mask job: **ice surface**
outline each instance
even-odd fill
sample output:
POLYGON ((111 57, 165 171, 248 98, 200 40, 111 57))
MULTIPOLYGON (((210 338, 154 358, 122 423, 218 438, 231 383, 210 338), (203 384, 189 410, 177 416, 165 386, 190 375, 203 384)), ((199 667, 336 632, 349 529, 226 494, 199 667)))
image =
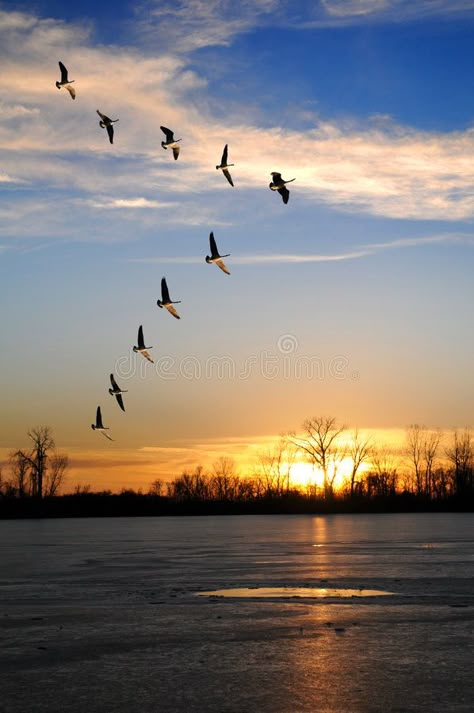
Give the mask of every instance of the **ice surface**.
POLYGON ((471 713, 474 696, 472 669, 474 651, 474 517, 470 514, 311 516, 91 519, 1 522, 0 617, 0 713, 471 713), (253 588, 382 590, 395 596, 261 599, 196 596, 214 590, 253 588))

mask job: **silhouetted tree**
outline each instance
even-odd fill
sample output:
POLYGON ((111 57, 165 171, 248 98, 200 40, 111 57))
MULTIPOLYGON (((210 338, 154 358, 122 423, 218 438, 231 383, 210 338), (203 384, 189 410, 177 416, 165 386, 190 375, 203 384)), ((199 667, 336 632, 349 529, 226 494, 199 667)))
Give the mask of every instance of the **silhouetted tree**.
POLYGON ((348 446, 348 453, 352 460, 352 466, 350 476, 350 496, 353 497, 356 484, 356 479, 362 465, 370 460, 373 449, 372 442, 370 436, 362 437, 357 429, 356 429, 348 446))
POLYGON ((429 431, 423 426, 416 424, 412 424, 406 430, 406 454, 409 462, 413 470, 416 491, 417 495, 430 497, 433 489, 433 477, 434 465, 438 450, 441 437, 440 431, 429 431))
POLYGON ((44 496, 52 496, 56 494, 64 480, 68 466, 68 459, 67 455, 54 452, 55 445, 50 426, 40 426, 30 430, 27 434, 32 444, 31 450, 18 450, 11 454, 10 461, 13 476, 13 480, 19 496, 29 495, 40 499, 44 496))
POLYGON ((339 438, 345 429, 345 425, 338 425, 335 418, 318 416, 307 420, 303 424, 303 436, 299 437, 292 435, 291 440, 296 446, 306 454, 311 463, 320 469, 323 475, 324 497, 333 497, 333 485, 338 466, 345 455, 345 449, 339 444, 339 438))
POLYGON ((279 497, 290 491, 291 477, 291 473, 296 459, 297 449, 294 443, 290 438, 281 436, 275 444, 257 454, 257 463, 254 474, 257 484, 262 496, 266 497, 270 496, 279 497))
POLYGON ((155 479, 151 484, 148 491, 150 495, 155 496, 162 496, 164 492, 164 485, 163 481, 159 479, 155 479))
POLYGON ((454 473, 455 491, 457 496, 472 493, 473 486, 474 449, 471 430, 466 428, 461 434, 456 429, 453 434, 453 440, 452 445, 446 448, 446 455, 453 467, 454 473))

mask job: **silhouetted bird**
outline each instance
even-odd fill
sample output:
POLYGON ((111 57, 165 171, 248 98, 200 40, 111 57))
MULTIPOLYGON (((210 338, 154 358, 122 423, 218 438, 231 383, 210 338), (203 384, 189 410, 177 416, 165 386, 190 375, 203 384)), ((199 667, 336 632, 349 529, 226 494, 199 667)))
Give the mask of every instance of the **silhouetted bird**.
POLYGON ((121 393, 127 393, 127 390, 122 390, 116 382, 113 374, 110 374, 110 380, 113 387, 108 389, 109 393, 110 394, 116 397, 117 402, 122 410, 125 412, 125 410, 121 393))
POLYGON ((143 333, 143 329, 141 324, 138 331, 138 346, 133 346, 133 350, 136 354, 138 352, 142 354, 146 359, 152 363, 154 363, 147 350, 154 347, 146 347, 144 341, 143 333))
POLYGON ((70 85, 76 80, 68 80, 68 72, 66 68, 63 63, 59 60, 59 65, 61 73, 61 80, 56 82, 56 87, 61 90, 61 87, 65 87, 68 91, 72 99, 74 100, 76 96, 76 92, 74 88, 70 85))
POLYGON ((113 144, 114 131, 113 124, 120 120, 119 119, 113 120, 99 111, 100 110, 96 110, 101 119, 99 122, 100 128, 106 128, 109 138, 110 143, 113 144))
POLYGON ((102 420, 101 409, 98 405, 96 415, 96 424, 91 424, 91 428, 95 431, 98 431, 108 439, 112 441, 114 440, 104 431, 109 430, 109 428, 104 426, 102 420))
POLYGON ((173 152, 174 159, 177 160, 179 155, 180 148, 178 143, 182 139, 174 139, 174 132, 164 126, 160 126, 160 129, 164 132, 166 137, 166 141, 162 141, 161 144, 162 148, 166 149, 171 148, 173 152))
POLYGON ((226 274, 230 275, 229 271, 221 258, 231 256, 228 254, 221 256, 217 249, 216 242, 214 238, 213 232, 211 232, 209 237, 211 256, 206 256, 205 261, 210 264, 214 263, 226 274))
POLYGON ((177 312, 173 305, 182 302, 180 301, 171 301, 166 281, 167 280, 163 277, 161 281, 161 300, 157 300, 157 305, 161 308, 166 308, 175 318, 180 319, 180 317, 177 312))
POLYGON ((216 170, 221 169, 231 186, 234 186, 230 173, 227 169, 231 166, 234 166, 234 164, 227 164, 228 158, 228 145, 226 144, 224 148, 222 156, 220 165, 216 166, 216 170))
POLYGON ((286 184, 295 180, 294 178, 287 181, 283 180, 280 173, 276 172, 272 172, 271 174, 273 181, 269 184, 269 188, 273 191, 278 191, 282 197, 284 204, 287 204, 289 199, 289 191, 286 187, 286 184))

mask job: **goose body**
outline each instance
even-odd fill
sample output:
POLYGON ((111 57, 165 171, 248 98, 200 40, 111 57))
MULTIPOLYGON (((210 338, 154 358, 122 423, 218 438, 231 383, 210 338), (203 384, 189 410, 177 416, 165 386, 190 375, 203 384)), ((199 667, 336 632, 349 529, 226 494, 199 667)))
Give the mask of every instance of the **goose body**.
POLYGON ((115 396, 118 403, 121 409, 125 412, 123 401, 122 394, 127 392, 127 390, 122 390, 118 385, 115 379, 113 374, 110 374, 110 379, 112 387, 113 388, 109 388, 109 394, 115 396))
POLYGON ((226 144, 224 148, 222 156, 220 165, 216 165, 216 170, 221 169, 225 177, 232 187, 234 187, 232 178, 228 169, 230 166, 234 166, 234 164, 228 164, 228 145, 226 144))
POLYGON ((114 440, 105 432, 110 429, 104 426, 102 420, 101 409, 98 405, 96 415, 96 420, 95 424, 91 424, 92 430, 100 432, 103 436, 112 441, 114 440))
POLYGON ((101 128, 106 128, 108 135, 110 143, 113 144, 114 130, 113 124, 120 120, 118 119, 112 120, 107 116, 102 113, 98 110, 96 110, 100 118, 99 124, 101 128))
POLYGON ((153 347, 146 347, 144 342, 143 331, 142 325, 140 325, 138 332, 138 345, 133 347, 133 351, 136 353, 142 353, 143 357, 152 363, 154 362, 149 353, 148 350, 153 347))
POLYGON ((269 188, 273 191, 278 191, 282 197, 284 204, 287 204, 289 199, 289 191, 285 185, 295 180, 294 178, 287 181, 283 180, 281 174, 277 172, 272 172, 271 174, 273 181, 269 184, 269 188))
POLYGON ((211 255, 205 257, 205 261, 209 264, 215 264, 226 274, 230 275, 230 273, 222 259, 231 255, 230 254, 222 255, 219 254, 213 232, 211 232, 209 238, 211 255))
POLYGON ((180 317, 177 312, 173 305, 182 302, 180 301, 172 301, 170 298, 169 292, 166 281, 166 278, 163 277, 161 281, 161 300, 157 300, 157 305, 161 308, 167 309, 169 313, 173 315, 175 318, 180 319, 180 317))
POLYGON ((76 96, 76 92, 74 88, 70 85, 76 80, 69 80, 68 75, 68 71, 64 64, 60 61, 58 62, 61 74, 61 80, 56 82, 56 86, 59 90, 60 88, 65 87, 69 93, 72 99, 74 100, 76 96))
POLYGON ((182 139, 174 139, 174 132, 166 127, 160 125, 160 129, 165 133, 166 141, 162 141, 161 144, 162 148, 165 149, 171 148, 173 152, 174 159, 177 160, 179 155, 180 147, 178 143, 182 139))

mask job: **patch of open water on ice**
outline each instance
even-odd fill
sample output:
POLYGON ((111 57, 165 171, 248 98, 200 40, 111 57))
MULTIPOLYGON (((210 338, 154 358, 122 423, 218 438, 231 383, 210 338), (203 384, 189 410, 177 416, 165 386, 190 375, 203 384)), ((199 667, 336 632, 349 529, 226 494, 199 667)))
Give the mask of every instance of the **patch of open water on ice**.
POLYGON ((387 596, 394 596, 393 592, 381 590, 345 588, 321 588, 299 587, 249 587, 245 588, 235 588, 196 592, 198 596, 232 597, 239 598, 292 598, 296 597, 313 598, 325 598, 332 597, 341 598, 364 597, 387 596))

